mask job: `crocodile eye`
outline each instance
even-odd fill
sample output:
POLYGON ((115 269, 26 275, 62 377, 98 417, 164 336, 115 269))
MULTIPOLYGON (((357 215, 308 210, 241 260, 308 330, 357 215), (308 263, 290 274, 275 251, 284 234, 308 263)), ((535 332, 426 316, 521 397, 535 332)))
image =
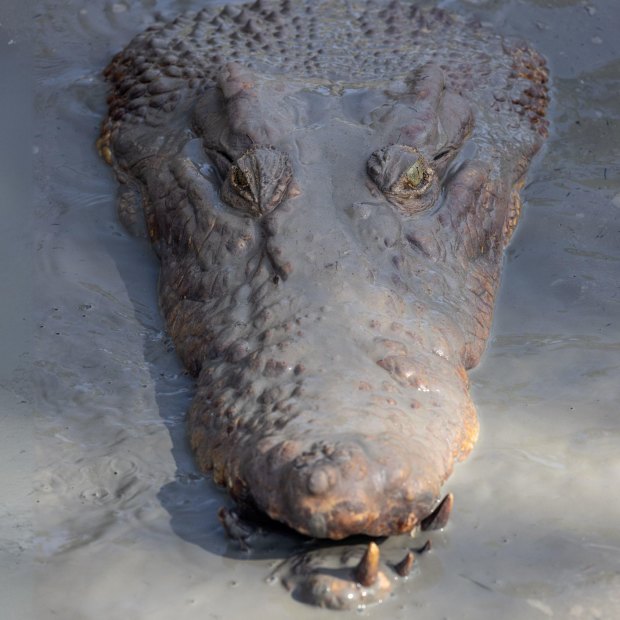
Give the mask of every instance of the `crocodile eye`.
POLYGON ((410 146, 397 144, 381 148, 374 152, 370 157, 367 164, 368 174, 377 186, 391 202, 409 214, 417 213, 430 207, 435 201, 438 195, 438 186, 435 172, 418 150, 410 146))
POLYGON ((292 177, 292 169, 288 156, 284 153, 270 146, 257 146, 246 151, 229 169, 221 190, 221 197, 228 205, 253 217, 259 217, 275 209, 286 197, 290 181, 292 177))

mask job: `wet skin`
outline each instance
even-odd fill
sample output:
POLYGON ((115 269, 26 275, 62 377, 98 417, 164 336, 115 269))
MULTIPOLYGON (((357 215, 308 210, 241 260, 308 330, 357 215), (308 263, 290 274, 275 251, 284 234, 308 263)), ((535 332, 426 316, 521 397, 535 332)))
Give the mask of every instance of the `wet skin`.
POLYGON ((382 13, 362 5, 357 21, 320 2, 298 15, 286 4, 256 3, 243 11, 205 11, 141 35, 106 70, 113 89, 99 147, 122 183, 121 216, 130 228, 139 229, 141 201, 146 230, 161 261, 160 302, 180 357, 197 379, 197 393, 188 416, 190 440, 199 464, 243 506, 256 509, 310 537, 340 539, 359 533, 378 537, 410 532, 432 512, 454 463, 470 453, 479 429, 465 371, 477 364, 488 335, 504 250, 521 210, 518 195, 529 161, 545 137, 546 77, 543 59, 523 46, 510 48, 493 36, 436 11, 408 13, 415 35, 403 43, 398 61, 389 37, 404 41, 393 32, 355 61, 334 48, 299 66, 312 46, 278 54, 263 49, 270 32, 280 41, 287 27, 308 19, 308 35, 335 16, 333 39, 373 46, 366 24, 394 29, 399 4, 382 13), (247 45, 231 34, 242 21, 247 45), (469 64, 450 62, 456 50, 469 59, 469 64), (214 61, 213 48, 228 52, 229 58, 214 61), (312 23, 312 10, 324 18, 312 23))

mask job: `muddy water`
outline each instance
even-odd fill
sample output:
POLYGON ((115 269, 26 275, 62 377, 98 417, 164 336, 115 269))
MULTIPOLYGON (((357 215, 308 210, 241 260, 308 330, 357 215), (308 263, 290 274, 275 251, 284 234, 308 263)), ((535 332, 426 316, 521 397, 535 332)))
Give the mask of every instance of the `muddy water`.
MULTIPOLYGON (((165 334, 156 301, 157 265, 146 243, 129 237, 115 218, 115 183, 93 148, 105 104, 105 88, 99 73, 114 52, 151 22, 155 11, 170 15, 198 6, 196 1, 153 0, 102 2, 48 0, 36 2, 29 17, 21 5, 0 9, 0 67, 3 79, 2 113, 5 144, 2 161, 3 215, 0 279, 2 287, 2 351, 0 372, 0 451, 3 461, 0 515, 0 599, 7 617, 28 620, 138 620, 326 617, 331 613, 296 604, 279 585, 264 582, 278 563, 299 541, 283 537, 268 537, 259 554, 247 558, 226 541, 214 513, 228 499, 196 471, 184 440, 183 416, 192 395, 192 382, 184 375, 165 334), (34 82, 34 123, 28 143, 28 87, 34 82), (28 75, 29 51, 34 57, 34 78, 28 75)), ((528 178, 525 215, 509 249, 492 338, 482 365, 471 376, 483 428, 479 446, 446 486, 457 496, 455 514, 447 530, 433 536, 433 551, 419 559, 417 572, 386 604, 349 615, 373 618, 620 618, 620 52, 617 33, 620 11, 616 0, 446 0, 440 6, 480 16, 504 33, 528 38, 549 58, 554 76, 553 131, 547 147, 528 178)), ((397 550, 408 544, 398 540, 387 543, 397 550)))

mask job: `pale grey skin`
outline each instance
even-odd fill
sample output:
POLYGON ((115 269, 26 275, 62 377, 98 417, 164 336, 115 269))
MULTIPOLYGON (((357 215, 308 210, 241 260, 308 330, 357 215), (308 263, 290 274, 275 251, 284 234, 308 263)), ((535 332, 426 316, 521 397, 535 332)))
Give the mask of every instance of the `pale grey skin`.
POLYGON ((477 364, 488 336, 503 254, 520 212, 519 191, 529 162, 546 135, 546 72, 542 58, 524 46, 506 46, 496 35, 435 10, 423 12, 407 4, 257 2, 246 7, 205 10, 153 28, 136 38, 106 69, 113 91, 99 146, 124 187, 120 214, 131 227, 140 227, 132 199, 141 196, 147 231, 161 260, 160 301, 179 355, 197 379, 198 390, 189 414, 190 439, 199 464, 238 501, 313 537, 338 539, 361 533, 377 536, 410 532, 431 512, 455 461, 468 455, 479 428, 465 371, 477 364))

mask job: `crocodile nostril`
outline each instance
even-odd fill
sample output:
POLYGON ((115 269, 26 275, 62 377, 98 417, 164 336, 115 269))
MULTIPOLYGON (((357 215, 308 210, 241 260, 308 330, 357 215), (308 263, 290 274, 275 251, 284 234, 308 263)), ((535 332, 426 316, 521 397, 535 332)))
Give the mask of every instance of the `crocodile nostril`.
POLYGON ((336 480, 337 472, 331 467, 319 467, 314 470, 309 477, 307 483, 308 491, 314 495, 322 495, 328 492, 333 487, 336 480))

